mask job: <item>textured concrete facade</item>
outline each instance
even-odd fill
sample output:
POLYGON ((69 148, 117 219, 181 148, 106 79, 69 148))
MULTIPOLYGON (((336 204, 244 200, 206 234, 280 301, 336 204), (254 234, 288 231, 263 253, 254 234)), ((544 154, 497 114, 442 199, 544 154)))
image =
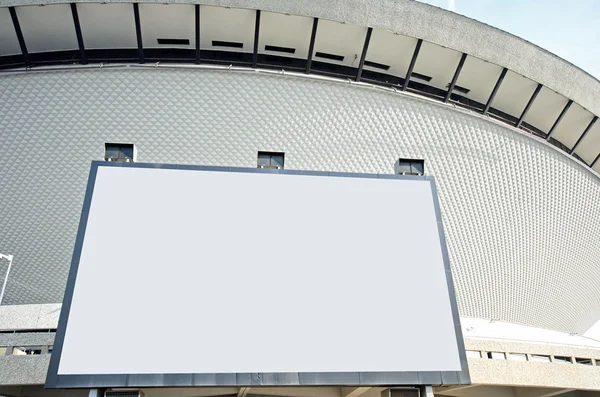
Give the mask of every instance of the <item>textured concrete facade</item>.
POLYGON ((0 306, 0 330, 22 330, 45 329, 56 329, 61 309, 61 304, 55 304, 37 304, 13 306, 8 306, 4 305, 0 306))
POLYGON ((53 345, 55 333, 53 332, 40 332, 30 333, 24 332, 26 333, 6 333, 0 334, 0 346, 48 346, 53 345))
POLYGON ((539 387, 590 390, 600 390, 600 367, 572 364, 531 362, 504 360, 494 360, 482 358, 470 358, 468 362, 473 384, 489 384, 509 386, 516 386, 539 387))
MULTIPOLYGON (((600 363, 600 349, 590 347, 559 344, 525 342, 521 341, 468 338, 465 338, 465 349, 475 351, 516 353, 553 356, 560 356, 586 358, 596 359, 600 363)), ((598 370, 600 370, 600 365, 597 364, 598 370)), ((600 381, 600 378, 596 380, 600 381)))
POLYGON ((19 385, 42 384, 45 382, 48 365, 49 365, 50 355, 31 355, 13 356, 4 356, 0 357, 0 367, 3 371, 0 371, 0 385, 19 385))
MULTIPOLYGON (((600 318, 600 297, 596 292, 600 279, 599 207, 600 181, 598 175, 552 146, 486 118, 414 96, 319 79, 233 71, 137 69, 121 69, 17 74, 0 76, 0 131, 0 146, 7 149, 0 161, 0 174, 5 188, 0 199, 0 215, 6 226, 0 230, 4 249, 16 256, 5 300, 12 304, 61 301, 76 232, 90 161, 103 159, 104 142, 131 142, 137 146, 139 162, 149 162, 254 167, 258 150, 285 151, 288 169, 373 173, 391 173, 398 157, 425 158, 426 173, 436 177, 461 315, 495 319, 570 332, 583 332, 600 318)), ((115 219, 115 227, 126 226, 127 220, 115 219)))

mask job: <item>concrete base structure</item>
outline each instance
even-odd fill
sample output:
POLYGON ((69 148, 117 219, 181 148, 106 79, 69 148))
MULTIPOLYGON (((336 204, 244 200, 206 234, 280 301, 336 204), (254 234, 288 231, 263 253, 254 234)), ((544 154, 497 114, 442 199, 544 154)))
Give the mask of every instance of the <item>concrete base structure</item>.
MULTIPOLYGON (((465 341, 472 384, 457 386, 434 386, 433 394, 437 396, 466 397, 551 397, 563 394, 567 397, 600 397, 600 341, 557 332, 553 335, 555 343, 545 337, 537 341, 508 339, 493 335, 495 326, 472 326, 483 321, 463 318, 463 332, 466 336, 465 341)), ((57 319, 49 320, 59 307, 55 305, 25 305, 0 308, 0 320, 13 324, 15 333, 0 333, 0 349, 4 355, 0 356, 0 395, 15 397, 50 397, 59 396, 80 397, 87 396, 87 390, 47 390, 43 388, 50 357, 47 351, 52 348, 57 319), (21 355, 10 350, 16 347, 40 347, 43 353, 32 355, 21 355), (31 327, 31 317, 47 319, 40 324, 44 328, 30 328, 28 332, 16 332, 21 326, 31 327)), ((239 397, 258 396, 305 397, 380 397, 384 387, 232 387, 210 388, 148 388, 142 389, 146 397, 201 397, 233 395, 239 397)), ((164 348, 178 348, 174 341, 158 341, 148 349, 164 348)), ((99 343, 99 346, 90 346, 90 358, 95 349, 110 348, 99 343)), ((530 329, 528 331, 545 335, 544 330, 530 329)), ((515 327, 508 323, 501 325, 515 327)), ((114 352, 117 360, 118 352, 114 352)))

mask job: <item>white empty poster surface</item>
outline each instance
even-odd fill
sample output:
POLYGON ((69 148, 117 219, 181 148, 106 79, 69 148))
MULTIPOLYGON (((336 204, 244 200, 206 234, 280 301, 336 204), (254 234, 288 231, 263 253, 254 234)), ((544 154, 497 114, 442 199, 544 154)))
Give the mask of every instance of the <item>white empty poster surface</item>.
POLYGON ((333 373, 358 372, 461 371, 460 351, 452 310, 453 293, 449 291, 432 181, 422 178, 386 179, 382 178, 232 171, 97 165, 97 170, 62 347, 57 375, 150 374, 333 373))

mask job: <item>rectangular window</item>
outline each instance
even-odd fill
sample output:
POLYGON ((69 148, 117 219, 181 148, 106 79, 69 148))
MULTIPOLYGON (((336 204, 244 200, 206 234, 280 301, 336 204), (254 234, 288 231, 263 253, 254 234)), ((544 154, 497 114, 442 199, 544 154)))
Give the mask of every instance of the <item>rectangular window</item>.
POLYGON ((282 152, 258 152, 258 156, 257 165, 258 168, 269 168, 284 169, 284 160, 285 154, 282 152))
POLYGON ((105 161, 111 161, 134 162, 134 154, 135 152, 133 144, 113 143, 105 143, 105 161))
POLYGON ((487 352, 487 357, 488 359, 505 360, 506 358, 505 353, 501 352, 487 352))
POLYGON ((578 364, 589 365, 593 365, 592 359, 584 358, 575 358, 575 362, 578 364))
POLYGON ((481 358, 481 352, 479 351, 473 351, 467 350, 466 353, 467 358, 481 358))
POLYGON ((531 361, 534 362, 550 362, 550 356, 544 355, 531 355, 531 361))
POLYGON ((42 347, 40 346, 14 346, 12 354, 15 355, 38 355, 42 354, 42 347))
POLYGON ((424 160, 416 159, 401 159, 396 162, 395 167, 395 173, 405 175, 424 175, 424 160))
POLYGON ((554 356, 554 360, 552 361, 559 363, 572 363, 571 357, 563 356, 554 356))
POLYGON ((527 361, 527 358, 526 354, 522 353, 509 353, 508 358, 509 360, 518 361, 527 361))

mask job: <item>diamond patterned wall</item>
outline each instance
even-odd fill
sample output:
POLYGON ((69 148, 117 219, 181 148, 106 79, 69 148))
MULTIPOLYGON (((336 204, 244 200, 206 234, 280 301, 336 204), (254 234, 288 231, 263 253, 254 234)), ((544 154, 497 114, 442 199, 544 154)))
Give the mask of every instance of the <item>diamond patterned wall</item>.
MULTIPOLYGON (((346 84, 283 76, 199 70, 106 70, 35 73, 0 76, 0 252, 16 255, 4 303, 12 304, 61 302, 84 194, 90 160, 103 158, 104 142, 132 142, 138 147, 138 161, 254 167, 258 150, 286 151, 286 168, 350 172, 391 173, 397 157, 425 158, 427 173, 436 176, 461 315, 495 319, 571 332, 581 333, 600 318, 600 205, 600 178, 552 147, 476 115, 424 100, 346 84)), ((127 226, 127 219, 114 219, 115 226, 127 226)), ((7 264, 0 263, 1 277, 7 264)))

